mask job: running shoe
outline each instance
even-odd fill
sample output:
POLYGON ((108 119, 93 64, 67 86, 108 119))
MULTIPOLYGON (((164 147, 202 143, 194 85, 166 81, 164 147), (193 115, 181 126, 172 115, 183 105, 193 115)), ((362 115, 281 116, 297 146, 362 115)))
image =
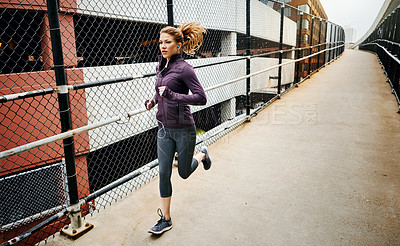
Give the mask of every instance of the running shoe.
POLYGON ((208 148, 206 146, 202 146, 200 150, 201 152, 205 154, 205 158, 206 159, 202 160, 203 164, 205 170, 209 170, 211 166, 212 161, 211 160, 210 156, 208 152, 208 148))
POLYGON ((157 234, 158 235, 163 233, 166 231, 170 230, 172 227, 172 220, 166 220, 162 213, 161 209, 159 208, 157 211, 158 215, 160 216, 160 220, 158 220, 157 224, 148 230, 149 233, 157 234))

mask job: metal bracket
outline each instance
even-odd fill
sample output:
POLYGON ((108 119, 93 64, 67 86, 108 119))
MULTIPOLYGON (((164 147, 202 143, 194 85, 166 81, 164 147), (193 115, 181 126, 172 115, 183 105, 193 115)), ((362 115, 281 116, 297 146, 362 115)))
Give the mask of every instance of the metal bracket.
POLYGON ((61 86, 57 86, 53 88, 53 92, 56 93, 62 94, 66 94, 69 92, 67 91, 73 90, 73 86, 71 85, 59 85, 61 86))
POLYGON ((75 240, 89 231, 94 228, 94 225, 90 224, 91 223, 86 223, 83 225, 80 207, 85 202, 83 201, 80 202, 68 208, 68 217, 70 218, 71 224, 66 226, 62 229, 61 228, 60 234, 75 240))

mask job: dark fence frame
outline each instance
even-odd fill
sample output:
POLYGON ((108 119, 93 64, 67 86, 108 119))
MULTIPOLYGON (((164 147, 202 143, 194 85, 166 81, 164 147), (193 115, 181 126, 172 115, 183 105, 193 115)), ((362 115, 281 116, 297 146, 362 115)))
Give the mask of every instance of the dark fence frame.
POLYGON ((400 113, 400 97, 399 99, 400 91, 400 42, 399 44, 400 36, 400 5, 394 11, 385 18, 369 36, 369 37, 360 44, 359 47, 362 50, 368 51, 372 52, 376 54, 382 66, 385 71, 385 75, 387 76, 387 80, 390 84, 392 88, 392 93, 394 94, 399 105, 398 113, 400 113))

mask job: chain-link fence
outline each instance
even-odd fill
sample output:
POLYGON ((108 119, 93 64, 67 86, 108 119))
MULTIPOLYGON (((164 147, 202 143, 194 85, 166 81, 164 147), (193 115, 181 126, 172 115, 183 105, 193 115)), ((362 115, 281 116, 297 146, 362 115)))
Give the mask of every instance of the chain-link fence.
POLYGON ((392 13, 388 15, 372 33, 359 45, 360 49, 365 50, 371 51, 376 53, 385 71, 388 81, 391 85, 393 89, 393 93, 395 96, 399 105, 399 114, 400 112, 400 58, 400 41, 400 6, 398 6, 392 13))
POLYGON ((159 55, 158 38, 160 29, 167 25, 178 25, 184 22, 198 21, 208 29, 203 44, 193 57, 183 55, 187 62, 192 65, 206 92, 208 100, 206 105, 191 107, 198 133, 196 151, 201 145, 208 145, 235 128, 295 85, 307 79, 311 74, 342 54, 344 37, 342 28, 321 18, 322 12, 305 8, 297 9, 276 1, 181 0, 149 1, 140 0, 122 1, 53 0, 15 1, 0 1, 1 24, 0 37, 0 90, 0 139, 0 205, 1 243, 12 244, 18 242, 29 245, 37 243, 63 228, 65 234, 74 237, 76 232, 92 225, 80 224, 81 217, 105 207, 154 177, 158 174, 156 147, 157 122, 155 117, 156 109, 146 111, 143 103, 154 95, 155 71, 159 55))

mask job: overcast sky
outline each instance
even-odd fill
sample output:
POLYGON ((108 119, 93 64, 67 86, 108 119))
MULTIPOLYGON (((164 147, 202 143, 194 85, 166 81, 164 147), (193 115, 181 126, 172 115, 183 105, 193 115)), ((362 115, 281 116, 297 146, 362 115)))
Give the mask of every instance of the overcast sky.
POLYGON ((328 20, 333 22, 342 26, 349 25, 356 29, 357 34, 355 42, 360 38, 367 32, 377 16, 385 0, 320 0, 321 3, 325 11, 328 16, 328 20))

